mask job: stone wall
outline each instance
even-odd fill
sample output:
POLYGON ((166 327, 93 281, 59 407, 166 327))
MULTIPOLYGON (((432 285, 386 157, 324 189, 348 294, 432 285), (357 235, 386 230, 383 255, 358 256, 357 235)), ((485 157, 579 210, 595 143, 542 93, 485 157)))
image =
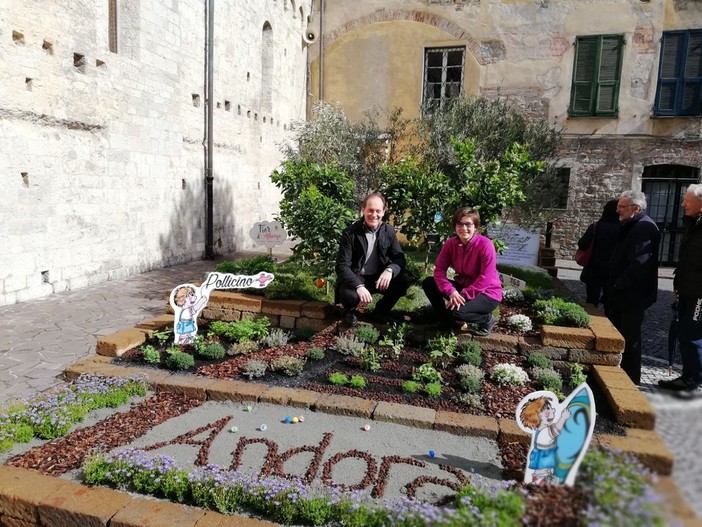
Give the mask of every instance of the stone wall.
MULTIPOLYGON (((117 1, 117 54, 108 50, 108 2, 33 0, 24 2, 6 2, 0 14, 0 164, 3 168, 4 205, 0 211, 3 250, 0 256, 0 306, 203 257, 205 247, 204 146, 205 90, 205 2, 193 0, 117 1)), ((300 36, 309 14, 310 1, 266 0, 216 1, 214 37, 213 223, 215 252, 224 254, 253 247, 247 231, 255 221, 272 220, 281 196, 268 177, 281 160, 280 145, 289 140, 291 122, 306 117, 306 49, 300 36)))

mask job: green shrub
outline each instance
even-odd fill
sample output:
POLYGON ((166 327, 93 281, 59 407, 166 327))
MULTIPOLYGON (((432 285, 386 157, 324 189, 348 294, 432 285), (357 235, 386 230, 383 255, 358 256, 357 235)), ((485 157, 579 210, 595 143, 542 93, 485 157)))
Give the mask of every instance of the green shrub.
POLYGON ((206 344, 198 349, 198 354, 206 359, 214 360, 218 360, 223 358, 226 354, 225 347, 221 343, 217 342, 213 342, 206 344))
POLYGON ((26 443, 30 441, 34 437, 34 433, 32 427, 25 423, 18 423, 15 428, 13 435, 13 439, 15 443, 26 443))
POLYGON ((584 372, 582 365, 578 363, 574 363, 570 365, 569 378, 569 386, 574 388, 586 382, 587 376, 584 372))
POLYGON ((366 369, 370 371, 375 372, 379 371, 381 368, 380 360, 381 358, 374 346, 367 346, 360 352, 361 368, 366 369))
POLYGON ((536 300, 534 304, 540 319, 544 324, 571 327, 587 327, 591 319, 584 308, 578 304, 556 297, 546 300, 536 300))
POLYGON ((216 266, 216 271, 222 273, 227 273, 243 275, 254 275, 260 272, 276 273, 277 264, 271 255, 259 255, 257 256, 244 258, 234 261, 228 261, 222 262, 216 266))
POLYGON ((432 382, 427 384, 423 387, 428 396, 433 397, 437 397, 441 395, 442 390, 442 386, 440 382, 432 382))
POLYGON ((299 357, 287 355, 283 355, 273 360, 270 365, 273 371, 280 371, 289 376, 298 376, 302 373, 305 364, 305 360, 299 357))
POLYGON ((562 378, 558 372, 551 368, 534 367, 531 371, 531 378, 538 383, 541 389, 548 390, 556 393, 561 392, 563 385, 562 378))
POLYGON ((532 368, 543 368, 545 369, 553 367, 553 361, 541 353, 537 352, 533 352, 528 355, 526 361, 527 365, 532 368))
POLYGON ((329 375, 328 380, 331 384, 338 386, 348 384, 349 380, 348 376, 342 373, 338 372, 334 372, 329 375))
MULTIPOLYGON (((470 507, 464 509, 466 513, 477 516, 476 520, 480 518, 490 518, 490 524, 502 527, 517 527, 523 524, 520 520, 526 511, 525 498, 517 491, 513 490, 485 487, 466 486, 456 494, 454 503, 459 504, 469 503, 470 507)), ((475 525, 474 521, 467 521, 464 525, 475 525)))
POLYGON ((306 353, 306 357, 310 360, 317 361, 323 360, 325 357, 325 352, 321 348, 315 347, 311 347, 313 348, 308 349, 306 353))
POLYGON ((349 385, 354 388, 361 389, 365 388, 367 384, 367 383, 364 377, 360 375, 354 375, 350 378, 349 383, 349 385))
POLYGON ((210 333, 217 336, 222 336, 230 340, 238 342, 246 340, 260 340, 264 338, 269 334, 270 326, 270 320, 266 317, 261 317, 257 319, 246 318, 238 321, 227 322, 221 321, 214 321, 210 323, 209 328, 210 333))
POLYGON ((189 370, 193 368, 195 364, 195 359, 191 354, 180 351, 174 351, 169 353, 166 359, 166 365, 169 369, 176 370, 189 370))
POLYGON ((482 350, 479 342, 475 340, 464 340, 458 344, 458 358, 461 363, 466 364, 470 364, 479 367, 482 362, 482 350))
POLYGON ((284 272, 280 271, 275 275, 275 279, 264 289, 253 291, 262 291, 263 296, 268 299, 292 299, 299 300, 320 301, 324 302, 331 301, 327 296, 326 289, 317 288, 314 284, 314 276, 303 271, 295 270, 295 272, 284 272))
POLYGON ((500 386, 524 386, 529 380, 528 374, 519 366, 509 363, 499 363, 494 366, 491 372, 491 377, 494 382, 500 386))
POLYGON ((459 383, 464 392, 475 393, 479 392, 484 378, 484 372, 478 367, 471 364, 465 364, 456 368, 456 372, 459 376, 459 383))
POLYGON ((233 343, 229 348, 227 352, 228 355, 232 356, 249 354, 258 351, 259 347, 258 343, 253 341, 245 340, 244 341, 238 342, 233 343))
POLYGON ((431 359, 435 363, 445 367, 448 364, 455 359, 457 350, 458 340, 456 335, 451 334, 446 336, 442 335, 429 340, 427 344, 431 359))
POLYGON ((414 381, 421 382, 441 382, 442 380, 441 374, 439 373, 431 363, 425 363, 420 366, 413 372, 412 377, 414 381))
POLYGON ((363 325, 356 328, 353 332, 354 335, 358 341, 368 344, 373 344, 377 343, 380 337, 380 333, 375 327, 371 326, 367 326, 363 325))
POLYGON ((333 348, 338 352, 344 355, 348 355, 358 357, 365 348, 365 344, 357 339, 354 335, 341 335, 337 340, 333 348))
POLYGON ((160 352, 151 345, 141 347, 143 354, 143 358, 146 363, 153 364, 159 364, 161 360, 160 352))
POLYGON ((402 389, 404 392, 411 393, 415 393, 421 388, 421 384, 415 381, 411 380, 406 380, 402 385, 402 389))
POLYGON ((483 407, 480 395, 476 393, 458 393, 454 398, 457 403, 463 404, 469 407, 479 409, 483 409, 483 407))
POLYGON ((288 342, 289 338, 289 334, 285 331, 280 328, 273 328, 268 335, 264 337, 262 341, 265 346, 271 348, 276 348, 285 346, 288 342))
POLYGON ((259 378, 264 376, 267 370, 268 366, 266 362, 260 360, 252 359, 245 364, 241 370, 242 375, 247 376, 250 380, 254 378, 259 378))
POLYGON ((302 342, 303 341, 310 341, 313 339, 317 332, 315 329, 308 327, 302 327, 300 328, 296 328, 293 333, 295 340, 302 342))

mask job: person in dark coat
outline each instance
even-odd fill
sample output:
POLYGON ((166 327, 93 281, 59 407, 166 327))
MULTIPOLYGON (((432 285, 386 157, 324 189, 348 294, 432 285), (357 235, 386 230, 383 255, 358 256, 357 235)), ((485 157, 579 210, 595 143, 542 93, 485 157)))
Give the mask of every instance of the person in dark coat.
POLYGON ((604 206, 601 218, 594 224, 590 225, 578 242, 578 248, 584 250, 592 243, 594 244, 590 260, 581 273, 580 279, 586 286, 586 302, 597 307, 602 299, 603 292, 609 276, 609 261, 616 243, 620 228, 619 216, 617 212, 617 200, 610 200, 604 206))
POLYGON ((364 199, 361 210, 362 218, 345 229, 342 234, 336 262, 337 282, 335 292, 335 303, 343 305, 346 321, 353 326, 357 320, 357 306, 371 303, 373 293, 381 293, 384 297, 377 302, 375 309, 370 315, 371 319, 380 322, 391 322, 390 312, 399 299, 408 291, 410 281, 406 268, 405 257, 393 227, 387 223, 382 221, 386 211, 386 201, 380 193, 371 193, 364 199))
POLYGON ((644 212, 647 205, 645 193, 638 191, 624 191, 620 196, 617 206, 621 227, 609 264, 609 277, 604 299, 605 305, 605 314, 625 339, 625 347, 622 358, 621 366, 635 384, 640 384, 641 370, 641 328, 645 310, 656 301, 658 288, 658 261, 660 234, 655 222, 644 212))
POLYGON ((702 184, 692 184, 688 188, 682 202, 684 212, 683 223, 685 227, 679 254, 679 259, 674 276, 674 289, 678 298, 678 324, 677 329, 683 366, 682 375, 678 378, 670 381, 664 380, 659 381, 660 386, 674 391, 679 397, 689 399, 702 397, 702 184))

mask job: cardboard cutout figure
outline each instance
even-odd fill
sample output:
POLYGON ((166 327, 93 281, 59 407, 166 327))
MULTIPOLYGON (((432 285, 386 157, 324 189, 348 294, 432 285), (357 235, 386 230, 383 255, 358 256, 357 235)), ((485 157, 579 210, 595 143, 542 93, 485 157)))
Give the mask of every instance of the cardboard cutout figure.
POLYGON ((173 289, 169 298, 169 302, 174 311, 174 331, 176 344, 189 344, 193 342, 197 334, 197 318, 208 302, 211 292, 215 289, 265 288, 274 278, 274 274, 263 272, 249 276, 213 272, 208 273, 202 285, 198 286, 189 283, 181 284, 173 289))
POLYGON ((517 423, 522 430, 533 435, 528 455, 524 482, 538 484, 558 484, 573 485, 577 471, 591 440, 595 422, 595 404, 591 390, 587 384, 583 383, 575 389, 563 403, 559 404, 556 395, 548 391, 533 392, 521 400, 516 411, 517 423))

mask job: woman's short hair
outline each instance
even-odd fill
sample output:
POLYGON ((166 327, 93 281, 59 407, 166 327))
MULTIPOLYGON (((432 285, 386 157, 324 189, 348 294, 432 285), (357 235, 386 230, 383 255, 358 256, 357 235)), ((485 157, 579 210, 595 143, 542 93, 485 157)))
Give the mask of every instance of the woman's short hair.
POLYGON ((480 226, 480 216, 478 211, 470 207, 464 207, 455 211, 452 216, 452 226, 454 227, 460 222, 462 217, 468 216, 473 223, 477 230, 480 226))

